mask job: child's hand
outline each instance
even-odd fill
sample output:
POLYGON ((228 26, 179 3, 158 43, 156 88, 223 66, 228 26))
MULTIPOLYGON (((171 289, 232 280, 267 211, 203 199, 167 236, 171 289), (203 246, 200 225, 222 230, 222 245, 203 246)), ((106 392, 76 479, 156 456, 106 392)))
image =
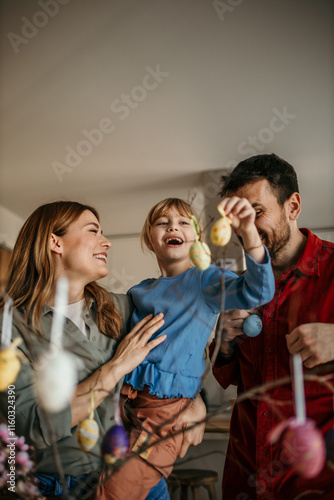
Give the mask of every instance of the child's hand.
POLYGON ((230 218, 232 222, 232 226, 236 231, 238 235, 243 236, 243 233, 246 233, 254 228, 254 224, 256 216, 256 213, 254 209, 246 198, 241 198, 234 196, 230 198, 225 198, 220 202, 219 207, 223 209, 226 215, 230 218))
POLYGON ((256 217, 256 213, 254 209, 246 198, 240 198, 236 196, 229 198, 225 198, 220 202, 219 207, 224 210, 226 216, 230 218, 236 234, 242 238, 244 250, 256 261, 259 263, 263 263, 265 256, 265 251, 255 223, 256 217))

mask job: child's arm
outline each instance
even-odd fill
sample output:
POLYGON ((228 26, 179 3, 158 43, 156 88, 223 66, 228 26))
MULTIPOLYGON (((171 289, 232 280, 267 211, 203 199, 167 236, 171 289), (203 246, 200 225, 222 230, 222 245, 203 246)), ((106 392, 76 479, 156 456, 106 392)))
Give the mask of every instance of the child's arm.
POLYGON ((244 250, 257 262, 260 263, 264 262, 265 256, 265 251, 255 224, 256 213, 254 209, 246 198, 240 198, 236 196, 229 198, 224 198, 219 205, 224 211, 226 215, 232 220, 232 226, 234 229, 236 234, 242 238, 244 250))

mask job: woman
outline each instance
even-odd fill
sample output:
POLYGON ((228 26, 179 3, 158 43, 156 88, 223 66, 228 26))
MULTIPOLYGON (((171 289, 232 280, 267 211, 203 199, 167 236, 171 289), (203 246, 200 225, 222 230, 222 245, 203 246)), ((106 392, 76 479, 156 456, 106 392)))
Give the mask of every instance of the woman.
MULTIPOLYGON (((95 407, 94 418, 98 424, 102 436, 112 424, 111 419, 114 413, 112 392, 123 377, 137 366, 153 348, 165 340, 163 335, 152 341, 148 340, 163 324, 162 315, 144 318, 126 335, 131 306, 126 296, 110 294, 95 282, 108 274, 107 252, 112 244, 102 235, 98 214, 94 208, 77 203, 60 201, 40 206, 27 220, 20 232, 12 255, 6 292, 14 301, 14 305, 22 314, 28 329, 27 342, 21 344, 20 348, 31 363, 23 363, 16 382, 16 434, 24 435, 36 449, 37 475, 41 492, 46 495, 61 495, 63 491, 52 444, 56 440, 58 460, 66 474, 66 486, 70 490, 101 466, 99 443, 89 452, 80 451, 76 439, 76 426, 89 415, 91 389, 95 390, 95 407), (69 309, 63 335, 63 347, 79 358, 78 378, 79 383, 70 405, 63 411, 46 415, 34 395, 32 361, 48 348, 52 321, 52 308, 54 304, 57 279, 61 276, 66 276, 69 284, 68 297, 69 309)), ((184 444, 184 450, 191 444, 198 444, 202 436, 202 427, 194 434, 188 435, 184 444)), ((165 485, 159 483, 156 487, 159 492, 155 497, 152 488, 149 498, 168 498, 165 485)), ((190 408, 185 420, 192 418, 192 414, 199 411, 199 421, 203 415, 202 403, 197 401, 196 408, 190 408)), ((7 411, 6 392, 0 395, 0 409, 6 417, 7 411)), ((14 320, 13 333, 14 338, 20 334, 14 320)))

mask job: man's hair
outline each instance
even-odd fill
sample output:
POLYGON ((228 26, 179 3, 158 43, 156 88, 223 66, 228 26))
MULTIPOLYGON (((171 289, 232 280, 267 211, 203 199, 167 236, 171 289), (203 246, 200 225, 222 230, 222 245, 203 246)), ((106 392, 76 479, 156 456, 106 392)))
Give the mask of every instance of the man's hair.
POLYGON ((240 188, 247 184, 256 182, 260 180, 266 179, 269 183, 277 199, 277 202, 282 206, 285 202, 294 193, 299 191, 297 177, 295 170, 290 164, 275 154, 264 154, 253 156, 240 162, 231 173, 222 176, 223 185, 220 194, 223 198, 229 193, 233 194, 240 188))

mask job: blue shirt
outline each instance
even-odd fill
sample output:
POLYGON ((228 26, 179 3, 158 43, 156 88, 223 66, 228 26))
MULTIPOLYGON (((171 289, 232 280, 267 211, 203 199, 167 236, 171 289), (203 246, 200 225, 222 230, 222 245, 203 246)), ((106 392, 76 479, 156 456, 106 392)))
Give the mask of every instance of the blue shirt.
POLYGON ((274 296, 275 284, 269 255, 266 249, 265 263, 258 264, 246 253, 247 271, 240 276, 216 266, 211 265, 208 269, 201 271, 194 267, 178 276, 144 280, 127 291, 135 307, 132 319, 132 326, 148 314, 164 313, 165 325, 153 336, 167 335, 166 340, 151 351, 142 363, 125 377, 125 382, 137 389, 143 389, 145 385, 149 387, 149 392, 160 397, 195 397, 202 386, 201 376, 205 368, 203 353, 209 337, 215 325, 218 315, 222 309, 222 278, 224 279, 225 297, 224 309, 252 309, 270 301, 274 296))

